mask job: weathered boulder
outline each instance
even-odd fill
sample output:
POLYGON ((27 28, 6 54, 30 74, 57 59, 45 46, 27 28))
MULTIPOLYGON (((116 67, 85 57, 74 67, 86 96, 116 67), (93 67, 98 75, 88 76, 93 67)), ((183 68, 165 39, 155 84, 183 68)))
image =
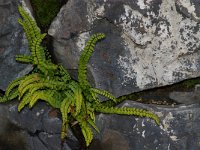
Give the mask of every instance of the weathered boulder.
POLYGON ((96 123, 100 130, 100 134, 96 134, 93 142, 89 150, 177 150, 200 150, 200 129, 199 125, 200 121, 200 113, 199 115, 200 108, 200 104, 182 105, 171 107, 161 107, 150 105, 146 105, 138 103, 131 101, 126 101, 120 106, 133 107, 137 107, 146 109, 151 110, 159 116, 161 121, 161 125, 159 126, 152 120, 145 118, 138 118, 133 116, 111 115, 102 114, 98 115, 96 119, 96 123))
POLYGON ((9 147, 9 150, 15 149, 17 147, 21 150, 62 150, 76 150, 80 149, 80 145, 77 139, 73 134, 69 128, 67 137, 64 143, 62 145, 60 136, 61 128, 61 120, 58 116, 55 110, 51 108, 44 103, 39 103, 32 109, 25 108, 19 113, 17 109, 17 103, 12 103, 8 105, 0 105, 1 118, 0 119, 0 149, 5 149, 9 147))
POLYGON ((22 28, 17 21, 20 16, 18 12, 18 6, 21 2, 21 0, 11 0, 3 1, 5 0, 0 0, 0 12, 1 16, 0 23, 0 63, 0 88, 1 90, 5 90, 5 89, 9 83, 10 82, 14 79, 23 75, 27 74, 32 68, 30 65, 21 64, 15 61, 15 56, 18 54, 25 54, 29 53, 28 49, 28 45, 24 32, 22 28))
POLYGON ((94 52, 92 56, 88 67, 92 82, 94 82, 96 87, 103 89, 108 90, 116 96, 131 93, 135 91, 172 84, 188 78, 196 77, 200 75, 199 60, 200 62, 199 47, 200 43, 199 39, 200 35, 199 28, 199 3, 194 0, 188 2, 184 1, 162 0, 155 0, 147 1, 139 0, 135 1, 129 0, 119 0, 115 1, 109 0, 69 0, 67 4, 63 7, 52 24, 48 32, 54 39, 53 43, 54 47, 54 53, 59 63, 63 64, 67 69, 77 69, 78 61, 82 50, 88 37, 94 33, 98 32, 102 32, 106 34, 106 38, 97 44, 94 52))

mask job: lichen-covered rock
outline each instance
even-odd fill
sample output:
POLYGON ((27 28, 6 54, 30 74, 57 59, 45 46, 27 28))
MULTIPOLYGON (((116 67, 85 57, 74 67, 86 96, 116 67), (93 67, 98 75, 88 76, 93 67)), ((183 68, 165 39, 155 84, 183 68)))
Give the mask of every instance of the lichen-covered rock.
POLYGON ((8 84, 14 79, 21 76, 26 74, 30 71, 32 67, 29 65, 21 64, 16 62, 14 57, 18 54, 27 54, 28 52, 28 44, 26 40, 24 32, 22 28, 17 21, 20 16, 18 12, 18 5, 21 4, 21 0, 0 0, 0 29, 0 82, 0 88, 1 90, 5 90, 8 84))
POLYGON ((100 134, 96 134, 93 142, 89 150, 177 150, 200 150, 200 130, 199 126, 200 122, 200 113, 199 115, 200 108, 200 104, 181 105, 174 107, 160 107, 148 105, 142 105, 138 103, 127 101, 120 106, 133 107, 138 107, 146 109, 151 110, 157 114, 160 118, 161 124, 159 127, 154 121, 147 118, 138 118, 134 116, 110 115, 102 114, 98 115, 96 119, 96 123, 100 130, 100 134))
POLYGON ((67 4, 63 7, 57 17, 52 24, 48 32, 54 39, 54 52, 57 60, 69 69, 77 69, 79 57, 87 39, 92 34, 98 32, 102 32, 106 34, 106 39, 98 43, 92 56, 89 66, 89 72, 96 87, 108 90, 117 96, 149 88, 152 88, 172 84, 188 78, 196 77, 200 75, 200 53, 199 48, 200 42, 199 21, 199 3, 194 0, 190 1, 156 0, 147 1, 141 0, 119 0, 115 1, 109 0, 69 0, 67 4))

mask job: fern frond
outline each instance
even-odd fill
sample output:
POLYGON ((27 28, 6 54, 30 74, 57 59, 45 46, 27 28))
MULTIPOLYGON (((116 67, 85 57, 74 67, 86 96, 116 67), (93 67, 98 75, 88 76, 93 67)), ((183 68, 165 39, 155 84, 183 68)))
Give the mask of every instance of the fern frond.
POLYGON ((0 96, 0 103, 4 103, 9 101, 9 99, 5 96, 0 96))
POLYGON ((18 61, 24 63, 31 63, 32 65, 33 61, 33 57, 28 55, 17 55, 16 57, 16 61, 18 61))
POLYGON ((85 89, 89 87, 89 84, 87 78, 87 65, 89 61, 91 55, 94 50, 95 45, 99 40, 104 38, 105 36, 105 34, 101 33, 96 33, 98 34, 93 34, 90 38, 86 44, 86 45, 80 57, 78 69, 78 80, 80 84, 81 88, 85 89))
POLYGON ((23 18, 23 22, 20 18, 18 21, 21 26, 22 24, 23 29, 25 30, 26 36, 28 40, 29 46, 32 46, 33 42, 33 39, 37 38, 40 34, 40 30, 37 25, 36 23, 29 15, 21 6, 18 6, 19 13, 20 13, 23 18))
POLYGON ((83 94, 85 98, 88 102, 93 103, 100 104, 101 101, 99 100, 96 93, 91 91, 89 87, 88 89, 83 90, 83 94))
POLYGON ((63 66, 59 66, 60 71, 60 75, 63 77, 61 77, 64 83, 65 81, 65 83, 70 80, 71 80, 71 78, 68 72, 63 66))
POLYGON ((68 99, 68 97, 66 98, 62 101, 60 109, 62 116, 62 124, 61 137, 62 141, 66 136, 66 133, 68 125, 68 116, 67 116, 70 111, 70 109, 71 99, 68 99))
POLYGON ((65 83, 57 81, 50 80, 46 79, 44 79, 44 80, 36 82, 34 82, 30 84, 23 88, 20 92, 20 96, 22 97, 24 93, 28 92, 29 91, 32 95, 35 91, 45 89, 57 90, 61 90, 65 88, 66 87, 65 83))
POLYGON ((80 122, 81 130, 85 139, 86 145, 86 146, 90 146, 89 145, 91 142, 93 138, 93 133, 90 127, 89 128, 85 122, 82 122, 81 124, 80 122))
POLYGON ((60 108, 61 102, 61 100, 57 98, 59 97, 58 93, 52 90, 46 90, 42 91, 42 90, 40 91, 36 91, 36 92, 31 95, 34 95, 30 98, 29 107, 30 108, 32 108, 38 100, 42 100, 47 102, 52 106, 55 108, 60 108), (56 99, 55 97, 56 94, 56 99))
POLYGON ((87 113, 94 122, 95 122, 95 115, 94 110, 95 112, 94 108, 90 107, 87 106, 87 113))
POLYGON ((19 78, 18 78, 14 80, 10 83, 6 89, 5 94, 8 98, 9 96, 9 95, 13 89, 20 85, 20 84, 25 77, 21 77, 19 78))
POLYGON ((92 119, 88 118, 87 121, 99 134, 99 129, 98 128, 95 124, 95 123, 92 119))
POLYGON ((19 95, 18 88, 14 88, 16 89, 13 89, 11 93, 7 96, 8 100, 12 100, 18 97, 19 95))
POLYGON ((37 82, 39 80, 40 76, 38 73, 33 73, 35 74, 32 74, 25 76, 23 80, 21 82, 18 88, 19 92, 21 92, 24 88, 30 84, 34 83, 32 82, 37 82))
POLYGON ((123 107, 119 108, 111 107, 106 107, 102 105, 97 106, 95 109, 97 112, 106 113, 110 113, 124 115, 135 115, 141 117, 147 117, 153 119, 154 119, 157 124, 161 124, 160 123, 158 116, 151 112, 143 109, 135 108, 131 108, 123 107))
POLYGON ((47 34, 39 34, 37 38, 33 39, 33 43, 30 48, 31 48, 31 53, 33 58, 34 64, 38 64, 44 61, 46 59, 42 57, 45 56, 45 52, 43 51, 41 51, 40 45, 42 41, 46 35, 47 34))
POLYGON ((55 70, 59 67, 58 66, 52 63, 50 63, 47 61, 42 61, 44 62, 40 62, 37 67, 38 67, 38 68, 43 74, 47 76, 47 75, 51 74, 52 77, 56 72, 58 70, 55 70))
POLYGON ((73 95, 75 102, 76 110, 75 115, 79 114, 81 110, 81 108, 83 101, 82 92, 81 88, 80 88, 78 83, 72 80, 68 85, 67 83, 67 87, 73 91, 73 95))
POLYGON ((32 95, 30 93, 26 93, 22 98, 18 106, 18 112, 20 112, 25 106, 26 105, 30 102, 32 95))
POLYGON ((100 95, 107 97, 109 99, 114 100, 112 101, 116 102, 116 98, 110 93, 107 91, 94 88, 90 88, 91 91, 100 95))

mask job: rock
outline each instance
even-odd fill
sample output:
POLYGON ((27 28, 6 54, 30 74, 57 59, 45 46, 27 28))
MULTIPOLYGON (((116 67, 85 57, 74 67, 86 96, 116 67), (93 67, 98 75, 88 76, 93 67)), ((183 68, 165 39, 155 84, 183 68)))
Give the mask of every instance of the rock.
POLYGON ((199 39, 200 35, 199 30, 199 3, 194 0, 190 2, 169 0, 171 1, 158 0, 146 1, 140 0, 136 1, 128 0, 119 0, 115 2, 108 0, 69 0, 67 4, 63 7, 53 22, 48 32, 54 39, 53 43, 55 56, 59 63, 63 64, 67 69, 77 69, 79 57, 88 37, 97 32, 102 32, 106 34, 106 38, 97 44, 88 66, 91 80, 97 88, 108 90, 116 96, 127 94, 137 91, 172 84, 190 78, 200 76, 200 57, 198 48, 200 44, 199 39))
POLYGON ((194 91, 190 92, 180 92, 174 91, 169 94, 169 98, 175 101, 176 102, 183 104, 192 104, 199 103, 200 101, 200 86, 198 83, 195 87, 194 91))
MULTIPOLYGON (((60 137, 61 125, 61 120, 57 116, 51 117, 48 115, 51 110, 45 103, 39 103, 31 110, 26 108, 20 113, 17 112, 17 107, 16 103, 12 103, 8 105, 0 105, 0 150, 12 150, 16 149, 25 150, 61 150, 61 141, 60 137)), ((62 150, 77 150, 81 148, 79 142, 70 129, 69 129, 66 140, 63 144, 62 150)))
MULTIPOLYGON (((19 113, 17 109, 18 105, 16 101, 11 103, 3 105, 0 105, 0 150, 5 150, 61 150, 61 141, 60 137, 61 127, 61 121, 57 114, 53 115, 49 115, 52 109, 44 103, 38 103, 32 110, 26 107, 19 113)), ((28 73, 32 70, 32 66, 19 63, 15 62, 15 56, 18 54, 29 54, 27 39, 26 40, 25 34, 22 28, 17 21, 20 16, 18 12, 18 5, 23 5, 25 9, 29 12, 31 12, 31 8, 29 0, 24 1, 22 0, 0 0, 0 7, 3 9, 0 9, 0 29, 1 27, 0 36, 0 73, 0 89, 5 90, 9 83, 14 79, 24 75, 28 73)), ((68 137, 64 143, 62 150, 79 149, 79 142, 70 130, 68 137)))
MULTIPOLYGON (((8 117, 11 122, 19 127, 24 129, 33 134, 37 132, 37 131, 41 131, 43 126, 42 121, 44 117, 46 112, 51 108, 47 107, 44 103, 40 103, 31 109, 31 110, 27 107, 26 107, 19 113, 17 109, 17 106, 19 105, 14 105, 9 108, 9 115, 8 117)), ((48 121, 44 122, 46 123, 48 121)), ((45 126, 47 124, 43 125, 45 126)))
POLYGON ((200 113, 199 115, 200 108, 200 104, 183 105, 179 105, 175 107, 161 107, 150 105, 146 105, 138 103, 131 101, 125 101, 121 106, 142 108, 150 110, 156 113, 160 118, 161 122, 160 126, 156 124, 153 120, 146 118, 138 118, 134 116, 110 115, 103 114, 99 114, 96 119, 96 124, 100 130, 100 134, 95 134, 95 138, 89 150, 154 150, 158 149, 167 150, 183 149, 192 150, 199 150, 200 148, 199 139, 200 141, 200 130, 199 126, 200 120, 200 113))
POLYGON ((5 90, 8 84, 14 79, 18 77, 20 77, 28 73, 32 68, 30 65, 22 64, 15 61, 15 56, 18 54, 25 54, 29 53, 28 49, 28 45, 24 32, 22 28, 18 23, 17 21, 20 16, 18 12, 18 8, 17 6, 22 2, 19 0, 11 0, 3 1, 5 0, 0 0, 0 8, 1 6, 0 12, 1 16, 0 23, 0 63, 0 80, 0 88, 1 90, 5 90))

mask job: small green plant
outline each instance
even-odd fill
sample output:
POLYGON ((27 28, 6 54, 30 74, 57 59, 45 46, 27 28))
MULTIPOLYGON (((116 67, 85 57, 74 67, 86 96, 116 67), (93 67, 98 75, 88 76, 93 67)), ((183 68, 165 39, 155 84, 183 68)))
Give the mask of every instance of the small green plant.
POLYGON ((46 55, 46 49, 40 45, 46 34, 41 34, 40 30, 37 26, 36 22, 29 16, 21 6, 19 6, 19 11, 23 19, 19 19, 18 23, 19 22, 25 31, 31 53, 30 55, 20 55, 16 56, 16 60, 20 62, 25 63, 32 64, 34 67, 33 71, 29 74, 22 77, 16 79, 9 84, 7 88, 4 96, 0 98, 0 102, 6 102, 18 98, 20 101, 18 107, 19 112, 27 105, 31 108, 40 100, 46 101, 50 105, 55 108, 59 108, 62 116, 62 124, 61 139, 64 140, 65 139, 68 126, 74 123, 69 121, 73 118, 79 124, 87 146, 92 142, 93 136, 92 127, 98 132, 100 132, 95 124, 95 112, 108 113, 120 114, 127 115, 134 115, 142 117, 148 117, 154 119, 157 124, 159 124, 159 118, 154 114, 150 111, 136 108, 117 108, 112 105, 116 104, 117 100, 114 96, 107 91, 97 89, 91 86, 88 81, 87 76, 87 65, 91 55, 97 42, 106 36, 102 33, 97 33, 92 35, 88 41, 81 55, 78 68, 78 81, 73 80, 66 69, 59 65, 53 64, 50 59, 46 55), (98 95, 106 96, 109 100, 108 103, 104 103, 99 100, 98 95))

